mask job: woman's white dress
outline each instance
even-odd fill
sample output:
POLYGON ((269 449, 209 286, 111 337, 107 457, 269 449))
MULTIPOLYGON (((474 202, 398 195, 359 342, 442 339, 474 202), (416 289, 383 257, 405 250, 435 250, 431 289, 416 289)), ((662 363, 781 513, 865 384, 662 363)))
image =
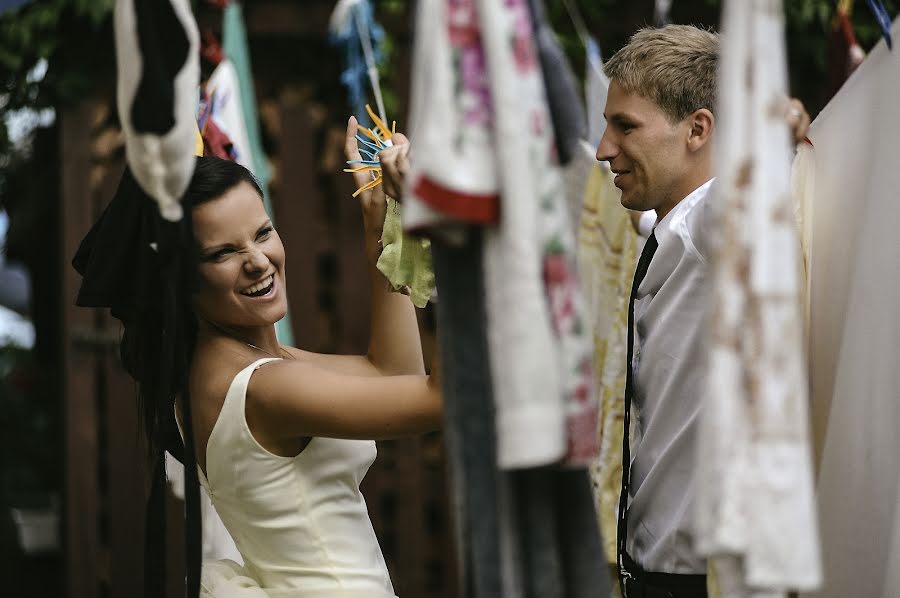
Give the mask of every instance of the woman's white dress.
POLYGON ((232 382, 206 447, 206 475, 199 471, 200 480, 245 561, 243 566, 229 560, 205 562, 202 571, 201 596, 220 598, 394 598, 393 587, 359 485, 376 456, 375 442, 315 437, 297 457, 276 456, 265 449, 253 438, 245 418, 246 389, 254 371, 275 358, 259 359, 238 373, 232 382))

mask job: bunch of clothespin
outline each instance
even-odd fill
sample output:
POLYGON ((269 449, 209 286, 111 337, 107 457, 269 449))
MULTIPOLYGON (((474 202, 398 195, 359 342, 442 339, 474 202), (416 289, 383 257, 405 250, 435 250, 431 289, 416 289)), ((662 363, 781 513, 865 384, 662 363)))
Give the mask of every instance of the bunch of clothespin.
POLYGON ((356 137, 359 147, 359 151, 363 159, 359 160, 348 160, 347 165, 356 165, 351 168, 346 168, 343 172, 372 172, 373 180, 362 186, 353 193, 354 198, 362 192, 378 186, 382 181, 381 166, 377 156, 380 151, 393 145, 392 138, 396 131, 396 120, 389 129, 384 121, 376 115, 367 103, 365 109, 375 125, 372 129, 360 126, 356 137))

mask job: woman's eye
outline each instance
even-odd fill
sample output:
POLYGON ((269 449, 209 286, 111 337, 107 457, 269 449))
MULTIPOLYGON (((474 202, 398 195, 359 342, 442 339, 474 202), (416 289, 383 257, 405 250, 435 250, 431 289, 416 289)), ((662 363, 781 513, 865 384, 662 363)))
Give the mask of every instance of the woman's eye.
POLYGON ((223 249, 210 254, 207 258, 208 260, 213 261, 218 261, 226 257, 234 251, 230 249, 223 249))
POLYGON ((267 227, 261 230, 260 230, 258 234, 257 235, 257 239, 264 239, 268 237, 270 233, 274 230, 272 227, 267 227))

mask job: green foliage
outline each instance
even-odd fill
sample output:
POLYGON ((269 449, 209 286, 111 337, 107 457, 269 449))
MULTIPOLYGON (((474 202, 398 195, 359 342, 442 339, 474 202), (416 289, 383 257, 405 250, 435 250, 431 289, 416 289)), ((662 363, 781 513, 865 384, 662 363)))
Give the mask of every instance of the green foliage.
MULTIPOLYGON (((102 77, 111 77, 114 55, 112 51, 111 18, 112 0, 35 0, 14 11, 9 11, 0 16, 0 108, 5 116, 8 112, 27 108, 37 110, 50 107, 59 108, 75 102, 96 88, 102 77), (34 76, 35 67, 41 63, 47 66, 42 78, 34 76)), ((16 162, 27 158, 28 140, 21 149, 12 146, 7 128, 7 118, 0 120, 0 196, 4 193, 7 172, 16 162)))
MULTIPOLYGON (((0 19, 0 92, 4 97, 4 108, 8 110, 26 107, 39 108, 73 100, 89 88, 98 65, 91 61, 98 57, 97 45, 103 42, 96 36, 108 22, 113 0, 43 0, 30 3, 15 11, 5 13, 0 19), (32 81, 27 75, 41 59, 49 62, 48 74, 43 81, 32 81)), ((109 47, 105 47, 102 54, 110 56, 109 47)))

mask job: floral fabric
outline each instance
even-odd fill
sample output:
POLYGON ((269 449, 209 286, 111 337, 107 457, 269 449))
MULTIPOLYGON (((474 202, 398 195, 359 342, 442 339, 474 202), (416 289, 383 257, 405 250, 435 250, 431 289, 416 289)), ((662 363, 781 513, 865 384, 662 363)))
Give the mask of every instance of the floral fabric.
POLYGON ((448 0, 419 6, 413 71, 412 166, 403 211, 404 227, 454 241, 466 233, 462 223, 486 225, 484 263, 488 333, 496 423, 499 467, 513 469, 558 463, 587 464, 596 452, 596 404, 593 389, 592 349, 574 262, 575 245, 543 79, 535 43, 530 8, 525 0, 448 0))

